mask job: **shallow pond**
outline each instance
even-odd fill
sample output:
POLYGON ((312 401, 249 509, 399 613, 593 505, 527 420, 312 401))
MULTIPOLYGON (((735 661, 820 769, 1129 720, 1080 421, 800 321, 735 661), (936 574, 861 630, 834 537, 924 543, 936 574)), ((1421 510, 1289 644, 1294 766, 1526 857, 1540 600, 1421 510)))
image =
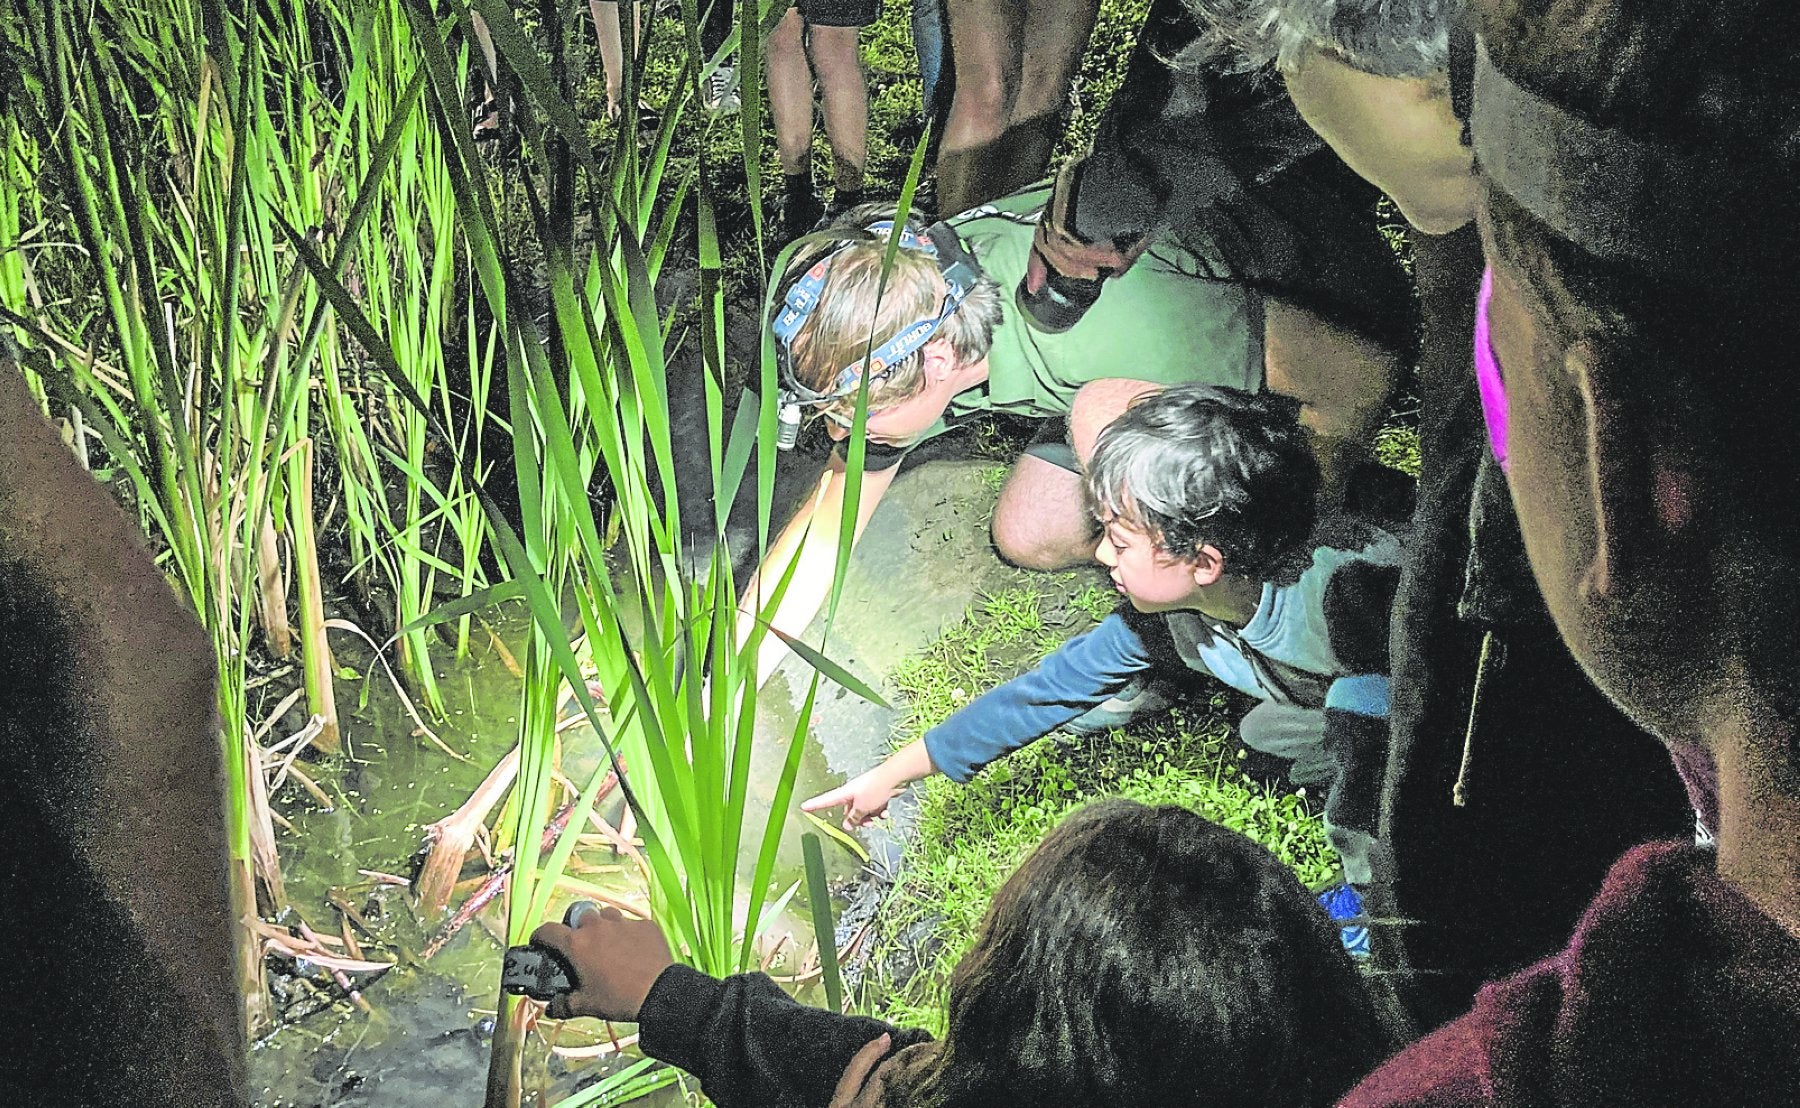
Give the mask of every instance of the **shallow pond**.
MULTIPOLYGON (((315 931, 336 936, 344 928, 334 898, 361 913, 380 940, 356 933, 373 960, 397 960, 395 968, 363 990, 368 1013, 346 1004, 339 989, 281 980, 295 1018, 257 1047, 252 1056, 253 1085, 261 1108, 377 1105, 407 1108, 479 1103, 482 1095, 500 955, 498 900, 425 962, 418 959, 434 932, 416 919, 404 889, 380 883, 371 873, 405 875, 424 827, 459 807, 514 742, 519 684, 479 626, 472 658, 443 668, 449 718, 435 728, 441 740, 470 761, 455 760, 419 736, 381 671, 339 689, 351 759, 319 782, 336 803, 329 810, 285 790, 276 805, 294 826, 278 835, 289 900, 315 931)), ((958 617, 978 594, 1010 575, 986 546, 985 519, 994 495, 991 465, 936 463, 900 477, 856 556, 828 654, 860 674, 878 679, 958 617)), ((834 687, 822 690, 794 795, 811 795, 874 763, 886 752, 894 713, 834 687)), ((792 658, 766 687, 759 710, 748 827, 760 829, 810 671, 792 658)), ((526 1088, 549 1105, 598 1073, 592 1064, 548 1057, 540 1039, 528 1053, 526 1088)), ((795 955, 812 948, 810 917, 800 895, 769 931, 795 955)), ((810 827, 795 811, 785 823, 775 893, 801 875, 800 833, 810 827)), ((598 740, 583 726, 566 733, 565 771, 578 782, 598 760, 598 740)), ((894 832, 879 829, 864 838, 878 865, 891 864, 899 852, 894 832)), ((859 869, 850 852, 827 843, 827 864, 840 885, 859 869)), ((499 625, 502 639, 517 643, 519 627, 499 625)), ((588 873, 582 879, 605 883, 607 875, 588 873)))

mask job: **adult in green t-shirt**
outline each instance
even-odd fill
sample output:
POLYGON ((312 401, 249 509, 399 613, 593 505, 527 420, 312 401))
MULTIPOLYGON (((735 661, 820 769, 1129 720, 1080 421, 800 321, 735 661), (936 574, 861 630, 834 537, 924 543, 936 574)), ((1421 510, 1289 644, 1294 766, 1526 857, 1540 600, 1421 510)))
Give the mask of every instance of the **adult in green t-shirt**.
MULTIPOLYGON (((951 397, 942 417, 914 440, 920 442, 976 415, 992 411, 1037 417, 1068 416, 1083 385, 1100 379, 1128 379, 1156 384, 1203 383, 1257 392, 1264 384, 1261 295, 1236 278, 1222 257, 1201 255, 1165 237, 1125 272, 1107 283, 1106 290, 1073 329, 1053 334, 1034 327, 1010 299, 1026 269, 1033 233, 1049 194, 1048 186, 1036 186, 946 221, 999 290, 1000 305, 986 351, 986 378, 951 397)), ((958 311, 987 311, 983 288, 958 311)), ((884 407, 871 396, 871 414, 884 407)), ((832 263, 854 266, 853 256, 832 263)), ((871 427, 871 441, 880 441, 879 431, 871 427)))
MULTIPOLYGON (((828 421, 831 437, 843 441, 851 431, 865 360, 869 359, 867 446, 856 524, 859 537, 909 449, 978 414, 993 411, 1046 418, 1046 426, 1013 467, 996 506, 991 532, 1001 556, 1025 568, 1058 569, 1092 560, 1096 532, 1081 495, 1080 462, 1100 431, 1135 398, 1174 383, 1197 382, 1295 396, 1328 474, 1346 449, 1362 451, 1379 422, 1401 363, 1394 351, 1314 312, 1252 287, 1233 272, 1221 251, 1165 235, 1154 239, 1134 266, 1107 283, 1104 295, 1065 333, 1035 329, 1012 302, 1049 189, 1047 183, 951 218, 933 228, 907 226, 884 282, 883 269, 892 214, 867 207, 848 213, 844 226, 873 232, 798 256, 780 284, 784 299, 774 325, 787 379, 801 388, 805 407, 828 421)), ((842 516, 845 464, 842 449, 835 451, 817 489, 773 544, 746 597, 761 605, 760 581, 777 581, 792 558, 803 559, 772 623, 788 634, 799 635, 828 594, 842 516)), ((784 654, 773 635, 758 676, 764 679, 784 654)))

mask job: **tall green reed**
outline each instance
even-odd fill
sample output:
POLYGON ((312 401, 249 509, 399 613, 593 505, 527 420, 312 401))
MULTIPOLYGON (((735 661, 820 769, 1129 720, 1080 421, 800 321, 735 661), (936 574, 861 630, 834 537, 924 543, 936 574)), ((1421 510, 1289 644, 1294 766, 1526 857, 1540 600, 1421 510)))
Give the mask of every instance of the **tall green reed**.
MULTIPOLYGON (((31 350, 29 362, 54 405, 86 424, 216 647, 235 901, 245 921, 281 901, 250 713, 247 659, 260 627, 273 653, 286 652, 291 572, 309 710, 326 723, 318 744, 335 743, 335 712, 318 536, 325 502, 344 505, 348 532, 367 540, 362 556, 386 566, 401 628, 446 586, 456 592, 481 582, 482 517, 460 472, 441 487, 421 421, 338 335, 338 322, 298 263, 286 227, 329 256, 328 270, 384 297, 382 311, 406 337, 406 371, 427 389, 465 452, 484 415, 487 363, 469 299, 456 288, 459 240, 433 128, 422 124, 424 78, 395 0, 289 1, 229 11, 212 0, 143 0, 114 6, 13 2, 0 5, 0 39, 12 64, 0 68, 10 112, 0 127, 7 176, 31 175, 35 187, 0 198, 0 317, 31 350), (440 341, 454 328, 468 331, 474 397, 453 397, 440 341), (62 299, 43 296, 33 259, 52 263, 62 299), (336 458, 338 480, 315 492, 322 454, 336 458), (380 498, 384 511, 357 520, 355 506, 380 498), (326 411, 313 413, 317 380, 326 411)), ((259 944, 246 930, 238 969, 254 1029, 264 1023, 259 944)), ((402 648, 415 676, 432 672, 422 639, 402 648)))
MULTIPOLYGON (((478 452, 491 378, 471 301, 458 290, 463 250, 438 135, 408 87, 420 64, 410 28, 397 3, 383 1, 339 9, 340 18, 328 24, 335 52, 347 60, 342 111, 346 118, 349 178, 374 191, 385 219, 366 221, 359 231, 350 279, 371 316, 385 321, 397 358, 412 386, 425 396, 457 439, 449 444, 434 441, 423 415, 397 395, 378 374, 329 372, 324 377, 327 417, 341 471, 353 573, 379 575, 381 588, 391 595, 402 669, 431 711, 443 715, 429 632, 416 626, 446 586, 459 595, 486 584, 480 559, 485 529, 478 502, 459 470, 441 463, 443 446, 478 452), (454 379, 445 341, 458 329, 467 335, 466 393, 454 379), (383 135, 397 126, 392 171, 370 175, 383 135)), ((467 617, 458 622, 456 654, 467 654, 467 617)), ((476 458, 475 476, 486 471, 476 458)))
MULTIPOLYGON (((488 504, 493 542, 534 619, 525 653, 518 777, 509 806, 513 857, 506 935, 518 944, 545 918, 577 836, 567 835, 545 856, 538 835, 553 808, 558 696, 568 687, 606 750, 607 760, 574 799, 572 826, 585 824, 601 777, 615 771, 640 826, 654 913, 687 959, 708 973, 727 974, 747 968, 772 889, 776 854, 819 685, 813 676, 766 815, 752 815, 749 793, 758 695, 755 664, 767 625, 741 612, 723 527, 737 488, 754 471, 759 553, 766 547, 772 508, 774 413, 747 394, 727 413, 720 335, 723 316, 719 238, 704 174, 692 168, 667 181, 670 147, 704 70, 690 41, 687 65, 645 150, 630 125, 620 127, 609 150, 595 150, 568 97, 557 5, 539 10, 548 59, 504 4, 488 0, 440 8, 415 0, 407 7, 430 70, 430 93, 474 270, 502 347, 521 523, 516 529, 488 504), (514 112, 526 158, 513 172, 524 174, 544 269, 531 273, 511 254, 462 110, 464 91, 441 30, 447 12, 468 36, 471 11, 483 18, 523 102, 514 112), (690 197, 695 209, 710 519, 683 520, 675 451, 696 449, 673 438, 667 375, 677 318, 656 303, 655 285, 690 197), (691 524, 716 537, 691 564, 683 543, 691 524), (551 309, 542 327, 526 307, 532 288, 547 288, 551 309), (607 491, 606 518, 597 520, 589 495, 598 481, 607 491)), ((421 411, 428 407, 403 374, 391 342, 299 234, 288 235, 357 339, 421 411)), ((524 1009, 506 1000, 490 1076, 489 1105, 516 1104, 524 1009)), ((809 646, 795 646, 820 671, 869 696, 872 692, 809 646)), ((764 362, 764 394, 773 394, 772 362, 764 362)), ((788 583, 769 589, 774 605, 788 583)))

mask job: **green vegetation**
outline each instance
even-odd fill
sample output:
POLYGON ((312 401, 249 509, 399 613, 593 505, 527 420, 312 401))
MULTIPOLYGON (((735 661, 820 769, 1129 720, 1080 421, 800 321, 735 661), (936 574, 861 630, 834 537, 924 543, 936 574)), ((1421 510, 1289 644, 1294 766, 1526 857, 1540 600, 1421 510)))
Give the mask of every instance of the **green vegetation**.
MULTIPOLYGON (((602 83, 583 4, 514 9, 500 0, 289 0, 229 9, 210 0, 130 0, 110 6, 0 0, 0 94, 14 110, 0 117, 0 327, 23 347, 34 385, 85 461, 138 513, 168 575, 211 634, 218 662, 236 910, 245 923, 239 970, 252 1028, 267 1030, 262 940, 285 900, 265 788, 265 742, 284 744, 283 775, 302 746, 336 750, 338 727, 330 630, 365 635, 391 655, 418 712, 420 742, 446 708, 438 668, 468 650, 476 615, 499 602, 523 606, 532 623, 519 659, 518 747, 465 809, 435 827, 438 851, 419 886, 423 923, 434 924, 474 843, 507 872, 505 940, 521 942, 580 880, 582 834, 545 834, 555 814, 582 830, 616 774, 630 802, 642 848, 611 827, 632 887, 695 966, 724 975, 752 965, 757 924, 786 898, 773 872, 817 681, 788 740, 766 821, 750 816, 755 657, 766 630, 741 612, 723 547, 685 548, 684 534, 717 534, 736 489, 752 490, 763 544, 772 516, 774 414, 739 385, 772 392, 770 350, 754 366, 725 363, 726 318, 759 311, 766 293, 762 208, 779 182, 754 53, 744 59, 744 116, 708 121, 692 106, 701 77, 695 0, 648 20, 619 125, 602 122, 602 83), (498 158, 477 148, 466 106, 479 97, 473 15, 494 31, 518 149, 498 158), (704 376, 704 443, 674 441, 667 373, 695 350, 704 376), (307 727, 273 739, 250 694, 290 658, 307 727), (584 717, 608 755, 583 781, 562 778, 570 714, 584 717), (682 518, 677 455, 696 455, 715 495, 706 519, 682 518), (693 295, 662 297, 676 268, 696 276, 693 295), (632 115, 641 95, 662 117, 640 137, 632 115)), ((926 948, 929 971, 889 989, 888 1012, 928 1026, 940 1018, 943 970, 965 950, 988 896, 1026 851, 1075 804, 1103 794, 1188 804, 1267 843, 1312 881, 1331 864, 1304 799, 1274 795, 1243 777, 1219 701, 1120 736, 1037 744, 962 787, 929 787, 911 869, 887 910, 886 942, 926 948)), ((899 675, 910 737, 1105 614, 1115 597, 1072 576, 1042 577, 994 597, 899 675)), ((909 198, 916 160, 890 136, 918 106, 905 0, 890 0, 863 43, 871 80, 870 194, 909 198)), ((1145 0, 1105 0, 1061 154, 1085 144, 1141 24, 1145 0)), ((517 1104, 527 1006, 503 1005, 488 1104, 517 1104)), ((610 1104, 668 1082, 667 1073, 637 1064, 577 1100, 610 1104)), ((853 690, 859 683, 812 650, 813 665, 853 690)), ((982 432, 991 457, 1017 448, 1004 432, 982 432)), ((739 32, 751 37, 768 12, 746 5, 739 32)))
MULTIPOLYGON (((504 3, 476 3, 498 47, 521 151, 510 173, 532 219, 524 228, 501 217, 494 174, 470 130, 472 8, 414 0, 279 4, 241 16, 200 0, 148 0, 114 10, 8 4, 0 13, 8 101, 23 108, 0 123, 8 199, 0 211, 0 294, 40 393, 136 507, 169 572, 211 633, 217 651, 244 995, 256 1031, 267 1028, 258 915, 284 906, 257 737, 246 698, 252 656, 284 656, 296 608, 309 726, 303 742, 335 746, 334 668, 325 638, 326 616, 327 561, 379 615, 425 714, 443 711, 431 659, 445 627, 463 649, 473 613, 498 600, 524 600, 534 622, 523 656, 519 757, 496 766, 495 782, 517 781, 485 844, 508 858, 506 940, 520 943, 548 913, 580 836, 546 833, 554 811, 581 828, 615 773, 636 817, 645 897, 687 958, 716 975, 745 968, 771 889, 775 852, 803 742, 793 740, 768 818, 747 819, 760 624, 742 617, 724 546, 701 541, 696 566, 683 539, 718 532, 739 483, 753 483, 764 542, 771 518, 774 412, 724 387, 722 249, 702 155, 670 172, 673 140, 703 73, 693 41, 676 42, 660 131, 643 147, 629 120, 597 148, 570 102, 566 33, 553 8, 529 31, 504 3), (666 373, 682 343, 702 352, 708 519, 682 520, 666 373), (606 763, 574 789, 559 782, 562 704, 570 695, 607 749, 606 763), (683 261, 699 275, 698 311, 659 308, 655 288, 686 220, 683 261), (517 515, 501 511, 480 443, 489 422, 509 435, 517 515), (755 861, 740 872, 739 845, 749 842, 755 861)), ((505 1001, 488 1103, 515 1104, 526 1007, 505 1001)), ((473 835, 451 839, 445 869, 453 880, 473 835)), ((860 684, 811 650, 800 651, 849 688, 860 684)), ((761 109, 752 83, 745 130, 754 141, 761 109)), ((751 140, 741 156, 752 181, 761 147, 751 140)), ((674 26, 698 26, 691 0, 674 26)))
MULTIPOLYGON (((99 9, 56 2, 0 8, 8 112, 0 124, 11 202, 0 212, 1 312, 49 406, 67 419, 81 455, 112 477, 137 510, 176 587, 190 601, 216 646, 235 897, 242 918, 275 909, 285 903, 260 776, 263 763, 246 697, 251 650, 282 658, 298 652, 313 745, 334 751, 339 743, 318 533, 330 523, 326 503, 343 505, 351 578, 367 591, 384 588, 398 629, 426 606, 439 579, 478 584, 480 533, 466 486, 427 473, 422 428, 395 405, 395 389, 365 373, 291 249, 292 228, 304 228, 338 275, 352 272, 370 308, 412 339, 408 373, 446 390, 440 340, 459 306, 452 277, 456 239, 430 166, 430 138, 413 118, 418 94, 404 22, 393 4, 340 8, 276 2, 245 24, 198 0, 151 0, 99 9), (435 252, 403 251, 393 266, 369 260, 401 240, 435 239, 435 252), (335 457, 339 480, 318 491, 323 453, 335 457), (413 161, 388 174, 403 152, 413 161)), ((246 932, 240 969, 252 1029, 265 1026, 258 939, 246 932)), ((402 635, 401 663, 429 707, 439 704, 424 638, 402 635)))
MULTIPOLYGON (((901 873, 883 908, 866 991, 882 1019, 943 1033, 948 972, 973 943, 990 898, 1022 859, 1065 816, 1088 801, 1111 796, 1188 807, 1267 846, 1311 886, 1325 883, 1336 865, 1318 818, 1301 795, 1279 793, 1245 776, 1229 719, 1226 692, 1145 722, 1095 737, 1060 733, 996 761, 966 786, 933 776, 923 786, 915 838, 909 843, 901 873)), ((1069 574, 1032 576, 985 599, 920 655, 899 667, 890 678, 905 699, 895 744, 908 742, 983 691, 1017 674, 1112 610, 1115 593, 1069 574)))
POLYGON ((1416 478, 1419 473, 1419 441, 1417 428, 1391 422, 1378 432, 1375 444, 1375 457, 1382 464, 1416 478))

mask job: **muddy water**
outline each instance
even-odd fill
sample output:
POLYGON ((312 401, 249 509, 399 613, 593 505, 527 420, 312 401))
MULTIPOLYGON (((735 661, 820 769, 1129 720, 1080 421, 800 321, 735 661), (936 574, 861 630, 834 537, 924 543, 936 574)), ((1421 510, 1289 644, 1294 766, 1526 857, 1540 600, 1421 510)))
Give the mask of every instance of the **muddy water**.
MULTIPOLYGON (((443 1108, 480 1103, 488 1053, 484 1019, 492 1013, 500 953, 498 907, 478 918, 426 964, 415 956, 430 938, 399 890, 373 885, 359 870, 403 874, 425 826, 459 806, 515 739, 517 683, 490 645, 466 662, 445 666, 444 686, 451 716, 437 729, 441 738, 470 761, 457 761, 422 740, 378 670, 345 730, 356 759, 339 778, 321 781, 336 802, 332 808, 278 803, 295 828, 278 836, 290 900, 316 931, 337 934, 340 921, 328 898, 335 889, 369 919, 383 941, 367 943, 370 958, 398 958, 399 966, 364 990, 372 1016, 301 984, 284 986, 300 996, 294 1011, 324 1007, 280 1029, 251 1057, 258 1105, 268 1108, 380 1105, 389 1108, 443 1108)), ((827 654, 876 683, 901 659, 924 646, 983 592, 1003 585, 1016 576, 991 554, 985 525, 995 497, 991 465, 938 461, 900 476, 856 554, 827 654)), ((887 751, 895 714, 826 682, 816 705, 795 797, 807 797, 877 762, 887 751)), ((811 670, 792 658, 765 689, 759 713, 744 867, 750 863, 811 670)), ((547 1059, 540 1043, 527 1061, 527 1086, 552 1103, 598 1073, 590 1064, 547 1059)), ((777 891, 800 876, 800 833, 809 827, 795 811, 785 822, 777 876, 777 891)), ((893 824, 864 836, 879 865, 896 860, 908 812, 901 803, 893 824)), ((795 910, 772 928, 795 952, 810 946, 810 924, 797 900, 795 910)), ((583 729, 569 734, 567 749, 575 779, 598 758, 597 740, 583 729)), ((857 867, 849 853, 828 844, 827 859, 839 879, 851 876, 857 867)), ((344 708, 366 691, 364 684, 339 689, 344 708)), ((678 1103, 672 1090, 659 1103, 678 1103)))

